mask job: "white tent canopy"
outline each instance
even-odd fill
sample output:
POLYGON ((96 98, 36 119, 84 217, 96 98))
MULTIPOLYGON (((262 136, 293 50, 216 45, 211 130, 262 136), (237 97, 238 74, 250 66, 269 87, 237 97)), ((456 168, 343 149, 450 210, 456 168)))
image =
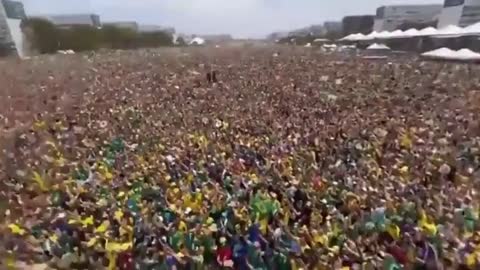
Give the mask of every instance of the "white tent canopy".
POLYGON ((378 38, 376 37, 380 34, 378 32, 374 31, 372 32, 365 37, 369 39, 373 39, 378 38))
POLYGON ((378 34, 374 37, 381 39, 382 38, 386 38, 390 37, 391 32, 387 31, 383 31, 379 33, 376 33, 378 34))
POLYGON ((463 48, 465 49, 459 49, 461 50, 457 51, 456 55, 459 59, 472 60, 480 60, 480 53, 478 53, 474 52, 469 49, 463 48))
POLYGON ((419 30, 412 28, 407 30, 403 33, 403 37, 410 37, 417 36, 419 34, 419 30))
POLYGON ((435 34, 432 35, 434 36, 460 36, 464 33, 464 29, 454 25, 449 25, 445 27, 437 30, 435 34))
POLYGON ((350 34, 340 39, 341 40, 353 40, 353 38, 354 38, 356 34, 350 34))
POLYGON ((471 25, 465 28, 464 29, 464 33, 467 34, 479 34, 480 36, 480 22, 477 23, 472 25, 471 25))
POLYGON ((390 48, 384 44, 380 44, 374 43, 367 47, 367 50, 390 50, 390 48))
POLYGON ((423 53, 422 56, 438 58, 444 58, 454 54, 454 51, 448 48, 440 48, 438 49, 423 53))
POLYGON ((205 40, 199 37, 196 37, 192 39, 189 43, 191 45, 201 45, 205 44, 205 40))
POLYGON ((367 38, 364 34, 358 33, 356 34, 351 34, 341 39, 341 40, 354 41, 363 40, 367 40, 367 38))
POLYGON ((447 48, 442 48, 423 53, 422 56, 430 58, 438 59, 455 60, 466 60, 464 61, 473 60, 480 60, 480 53, 477 53, 472 51, 468 49, 461 49, 457 51, 452 50, 447 48))
POLYGON ((419 31, 418 30, 417 36, 428 36, 436 34, 437 30, 437 29, 432 27, 428 27, 423 29, 419 31))
POLYGON ((333 49, 337 48, 337 45, 335 44, 325 44, 321 46, 325 48, 333 49))
POLYGON ((480 22, 469 26, 465 28, 463 28, 453 25, 449 25, 445 27, 440 29, 436 29, 432 27, 428 27, 421 30, 419 30, 412 28, 405 31, 400 30, 396 30, 392 32, 385 31, 379 32, 374 31, 367 35, 365 35, 360 33, 356 34, 351 34, 341 39, 341 40, 354 41, 370 40, 379 39, 403 38, 425 36, 440 37, 453 37, 471 35, 480 35, 480 22))
POLYGON ((388 37, 391 38, 395 38, 402 37, 404 34, 405 33, 401 30, 396 30, 394 31, 390 33, 389 33, 388 37))

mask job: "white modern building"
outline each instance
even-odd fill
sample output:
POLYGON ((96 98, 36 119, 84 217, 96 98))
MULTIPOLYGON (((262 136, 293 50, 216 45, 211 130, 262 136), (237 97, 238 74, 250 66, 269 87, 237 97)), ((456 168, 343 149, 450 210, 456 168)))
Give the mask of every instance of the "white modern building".
POLYGON ((373 30, 378 32, 385 31, 394 31, 400 26, 405 23, 413 23, 417 24, 428 23, 436 20, 442 11, 442 5, 394 5, 390 6, 382 6, 377 9, 374 24, 373 30))
POLYGON ((21 23, 22 19, 26 18, 24 7, 22 3, 17 1, 5 0, 0 0, 0 46, 2 51, 7 55, 15 55, 23 57, 24 55, 23 33, 21 27, 21 23))
POLYGON ((438 28, 443 28, 449 25, 456 25, 462 27, 470 25, 475 23, 480 22, 480 0, 445 0, 443 9, 439 18, 438 24, 438 28))

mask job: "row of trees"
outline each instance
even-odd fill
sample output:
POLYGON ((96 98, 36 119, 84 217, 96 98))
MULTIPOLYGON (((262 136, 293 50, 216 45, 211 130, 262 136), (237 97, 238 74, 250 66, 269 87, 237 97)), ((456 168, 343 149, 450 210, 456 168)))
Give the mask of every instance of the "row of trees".
POLYGON ((147 48, 173 45, 173 38, 171 34, 162 31, 143 33, 132 30, 133 29, 120 28, 112 26, 105 26, 101 28, 97 28, 89 26, 74 26, 62 28, 57 27, 47 20, 39 19, 27 19, 22 22, 22 28, 28 43, 31 47, 31 49, 43 54, 46 53, 53 53, 59 50, 90 51, 102 48, 123 49, 147 48))

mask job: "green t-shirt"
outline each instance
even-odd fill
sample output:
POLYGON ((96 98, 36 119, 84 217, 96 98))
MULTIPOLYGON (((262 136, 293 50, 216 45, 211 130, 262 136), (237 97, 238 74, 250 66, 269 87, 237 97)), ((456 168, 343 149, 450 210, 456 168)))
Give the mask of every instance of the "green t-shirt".
POLYGON ((279 252, 274 252, 273 256, 274 258, 274 264, 278 270, 290 270, 291 268, 290 262, 289 261, 288 256, 279 252))
POLYGON ((191 251, 193 251, 197 250, 200 245, 198 238, 196 237, 194 233, 190 232, 185 235, 185 244, 187 248, 191 251))
POLYGON ((180 245, 183 243, 184 235, 182 232, 178 231, 177 230, 174 234, 169 236, 168 242, 171 247, 175 252, 179 252, 180 250, 180 245))
POLYGON ((214 249, 215 243, 214 239, 210 236, 206 236, 206 235, 201 238, 201 244, 204 248, 204 253, 203 255, 205 264, 208 265, 212 263, 215 259, 215 251, 214 249))
POLYGON ((257 251, 256 247, 252 245, 249 245, 248 250, 248 259, 249 263, 253 266, 254 269, 263 269, 267 270, 267 266, 261 255, 259 251, 257 251))

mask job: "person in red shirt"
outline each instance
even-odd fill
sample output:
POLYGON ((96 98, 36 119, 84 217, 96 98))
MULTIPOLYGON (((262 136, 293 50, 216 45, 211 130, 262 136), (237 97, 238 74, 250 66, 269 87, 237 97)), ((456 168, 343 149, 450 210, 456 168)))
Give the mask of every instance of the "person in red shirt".
POLYGON ((396 244, 393 244, 389 246, 388 245, 387 252, 390 254, 394 257, 397 262, 403 265, 407 264, 408 261, 408 257, 406 251, 401 248, 400 246, 396 244))
POLYGON ((228 268, 232 268, 233 266, 232 254, 232 250, 230 246, 226 244, 226 238, 221 236, 220 241, 220 247, 217 248, 216 255, 217 262, 221 267, 228 268))
POLYGON ((130 251, 126 251, 119 253, 117 259, 117 265, 118 269, 123 270, 132 270, 134 269, 134 265, 133 261, 132 252, 130 251))

